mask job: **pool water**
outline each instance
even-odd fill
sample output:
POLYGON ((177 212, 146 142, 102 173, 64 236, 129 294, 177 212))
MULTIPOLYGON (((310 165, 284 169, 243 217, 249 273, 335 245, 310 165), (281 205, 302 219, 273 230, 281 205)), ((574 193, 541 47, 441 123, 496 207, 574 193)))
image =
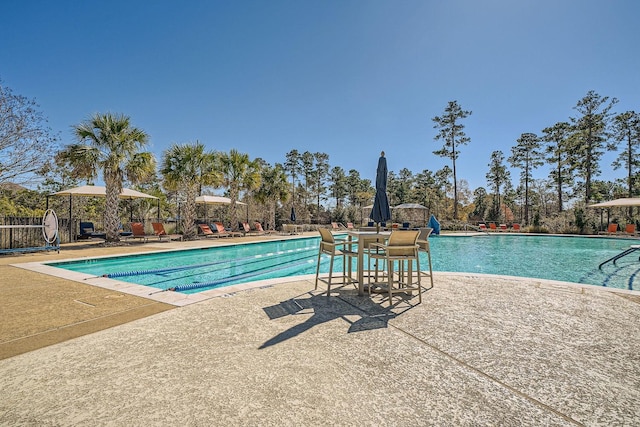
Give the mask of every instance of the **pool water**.
MULTIPOLYGON (((430 238, 433 267, 434 271, 462 272, 518 276, 565 281, 624 289, 640 289, 640 263, 638 259, 639 251, 617 261, 616 265, 608 263, 599 270, 598 265, 628 248, 638 241, 632 239, 577 237, 573 236, 495 235, 477 236, 437 236, 430 238)), ((218 247, 53 263, 49 265, 95 276, 103 276, 164 290, 191 293, 258 280, 315 273, 319 238, 303 238, 218 247)), ((328 258, 322 257, 321 272, 328 272, 328 258)), ((421 253, 421 268, 428 268, 426 254, 421 253)), ((337 261, 333 269, 340 272, 342 265, 337 261)))

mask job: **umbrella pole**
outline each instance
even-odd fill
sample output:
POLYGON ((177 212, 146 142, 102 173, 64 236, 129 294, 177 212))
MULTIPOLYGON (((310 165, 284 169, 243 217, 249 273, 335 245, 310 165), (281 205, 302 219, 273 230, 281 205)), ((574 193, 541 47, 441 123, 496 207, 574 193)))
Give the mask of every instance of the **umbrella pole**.
POLYGON ((72 235, 72 196, 70 193, 69 198, 69 242, 71 243, 73 242, 72 235))

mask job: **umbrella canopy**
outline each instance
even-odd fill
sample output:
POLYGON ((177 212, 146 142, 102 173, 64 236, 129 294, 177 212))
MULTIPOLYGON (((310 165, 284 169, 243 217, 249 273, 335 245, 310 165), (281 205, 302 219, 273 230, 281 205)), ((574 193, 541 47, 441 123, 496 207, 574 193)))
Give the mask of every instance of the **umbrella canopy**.
POLYGON ((406 204, 401 204, 394 207, 391 209, 420 209, 427 210, 428 208, 420 204, 414 203, 404 203, 406 204))
POLYGON ((376 192, 371 214, 370 217, 377 223, 385 222, 391 218, 391 215, 388 198, 386 193, 387 183, 387 164, 384 151, 382 151, 379 160, 376 175, 376 192))
MULTIPOLYGON (((64 195, 68 195, 70 200, 69 207, 69 219, 71 222, 72 212, 72 197, 75 196, 102 197, 106 197, 106 186, 83 185, 85 186, 82 186, 64 190, 50 194, 50 196, 57 195, 57 196, 64 195)), ((157 197, 131 189, 123 188, 119 197, 125 199, 143 198, 150 199, 158 199, 158 217, 160 209, 158 196, 157 197)), ((69 228, 69 242, 73 241, 73 231, 71 225, 69 228)), ((131 221, 133 213, 131 209, 130 216, 131 221)), ((48 207, 48 195, 47 197, 47 209, 48 207)))
MULTIPOLYGON (((231 205, 231 199, 227 197, 214 195, 204 195, 196 197, 196 204, 205 204, 205 219, 208 220, 208 216, 207 207, 209 205, 220 205, 224 204, 231 205)), ((236 200, 236 205, 246 205, 246 203, 236 200)), ((248 216, 248 206, 247 208, 247 218, 248 216)))
MULTIPOLYGON (((230 204, 232 199, 225 197, 221 196, 209 195, 204 195, 196 197, 196 203, 201 204, 230 204)), ((246 203, 240 201, 236 201, 236 205, 246 205, 246 203)))
POLYGON ((621 198, 619 199, 612 200, 605 202, 589 205, 589 207, 598 208, 624 207, 640 206, 640 198, 621 198))
MULTIPOLYGON (((106 187, 102 186, 84 185, 86 186, 82 186, 60 191, 50 195, 90 196, 99 197, 106 197, 106 187)), ((119 198, 142 198, 157 199, 157 197, 131 189, 124 188, 121 192, 119 198)))

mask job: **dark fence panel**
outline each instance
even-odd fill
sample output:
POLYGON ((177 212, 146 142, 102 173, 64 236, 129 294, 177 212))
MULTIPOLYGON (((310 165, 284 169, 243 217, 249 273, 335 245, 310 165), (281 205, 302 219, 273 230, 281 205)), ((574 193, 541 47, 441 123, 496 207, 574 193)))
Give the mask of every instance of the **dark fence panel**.
MULTIPOLYGON (((41 227, 20 227, 8 228, 0 228, 0 250, 43 247, 47 245, 41 227)), ((74 219, 71 223, 71 233, 69 232, 70 224, 69 219, 65 218, 58 218, 58 235, 61 243, 67 243, 76 239, 78 227, 78 221, 74 219)), ((43 217, 6 217, 0 216, 0 225, 5 226, 41 226, 43 217)))
MULTIPOLYGON (((15 228, 0 228, 0 249, 14 249, 23 248, 44 246, 46 242, 43 236, 41 227, 33 228, 25 228, 17 227, 15 228)), ((37 218, 29 217, 25 218, 17 217, 0 217, 0 225, 7 226, 42 226, 42 218, 37 218)))

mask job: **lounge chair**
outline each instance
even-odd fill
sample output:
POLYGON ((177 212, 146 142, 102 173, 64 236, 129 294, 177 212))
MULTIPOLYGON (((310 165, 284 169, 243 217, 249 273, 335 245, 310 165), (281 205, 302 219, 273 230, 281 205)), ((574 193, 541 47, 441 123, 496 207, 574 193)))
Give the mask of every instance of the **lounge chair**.
POLYGON ((152 223, 152 226, 154 230, 154 234, 161 240, 166 237, 169 240, 183 240, 183 236, 180 234, 167 234, 162 223, 152 223))
POLYGON ((351 222, 347 222, 347 229, 349 230, 353 230, 355 229, 353 223, 351 222))
POLYGON ((618 233, 618 224, 612 223, 613 224, 609 224, 607 232, 608 235, 617 235, 618 233))
POLYGON ((484 232, 488 231, 487 230, 487 228, 486 224, 482 223, 481 223, 478 225, 479 231, 484 232))
POLYGON ((252 230, 250 226, 247 222, 243 222, 238 224, 241 226, 241 230, 246 237, 246 235, 257 234, 257 230, 252 230))
POLYGON ((143 239, 144 243, 148 241, 149 234, 148 236, 145 231, 144 224, 139 222, 133 222, 129 225, 131 225, 132 235, 127 237, 130 238, 143 239))
POLYGON ((124 231, 124 228, 122 224, 120 224, 119 231, 120 238, 121 237, 128 237, 132 236, 133 233, 130 231, 124 231))
POLYGON ((491 222, 493 223, 489 223, 489 230, 492 231, 497 231, 497 227, 495 223, 491 222))
POLYGON ((215 222, 213 225, 216 227, 217 231, 220 236, 224 235, 232 237, 241 236, 242 236, 242 233, 240 232, 229 231, 225 229, 224 225, 220 222, 215 222))
POLYGON ((84 239, 97 238, 106 239, 106 233, 102 232, 96 232, 93 222, 80 222, 80 234, 76 237, 79 239, 84 239))
POLYGON ((515 232, 519 232, 521 231, 521 227, 519 223, 513 223, 512 226, 512 230, 515 232))
POLYGON ((507 231, 507 225, 503 223, 499 225, 499 231, 507 231))
POLYGON ((627 223, 625 228, 624 235, 637 236, 636 228, 635 224, 631 223, 628 224, 627 223))
POLYGON ((264 230, 260 222, 256 221, 254 225, 255 227, 255 228, 259 234, 271 234, 275 231, 269 230, 264 230))
POLYGON ((201 231, 205 237, 226 237, 230 235, 228 234, 220 235, 222 234, 215 232, 214 232, 208 224, 198 224, 198 226, 201 231))

